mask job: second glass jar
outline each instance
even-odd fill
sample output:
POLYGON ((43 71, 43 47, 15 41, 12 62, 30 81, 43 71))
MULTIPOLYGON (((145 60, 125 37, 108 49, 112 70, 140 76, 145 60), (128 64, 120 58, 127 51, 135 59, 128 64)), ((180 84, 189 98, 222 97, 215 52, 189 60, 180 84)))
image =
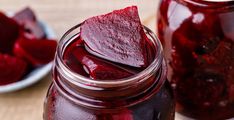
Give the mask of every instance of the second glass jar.
POLYGON ((161 0, 158 15, 157 25, 159 37, 165 48, 165 55, 169 63, 170 69, 169 79, 171 80, 171 85, 174 89, 177 102, 177 111, 187 116, 198 119, 209 120, 216 120, 232 118, 234 117, 234 1, 232 0, 215 1, 209 0, 161 0))

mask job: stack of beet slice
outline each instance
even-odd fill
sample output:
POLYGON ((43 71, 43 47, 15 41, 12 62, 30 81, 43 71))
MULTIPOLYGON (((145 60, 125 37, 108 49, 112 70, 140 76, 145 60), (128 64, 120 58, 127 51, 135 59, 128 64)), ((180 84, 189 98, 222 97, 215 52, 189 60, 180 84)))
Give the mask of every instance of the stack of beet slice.
POLYGON ((64 60, 69 67, 76 72, 96 80, 108 80, 119 79, 129 77, 141 71, 147 67, 151 63, 154 52, 152 51, 148 52, 152 47, 145 33, 139 17, 137 7, 133 6, 123 9, 114 11, 105 15, 98 16, 90 18, 84 21, 81 27, 81 31, 80 35, 67 49, 64 55, 64 60), (151 56, 151 58, 148 57, 151 56))
POLYGON ((4 85, 18 81, 24 77, 30 70, 34 68, 48 63, 53 60, 57 44, 56 40, 50 40, 46 38, 46 35, 42 27, 38 21, 33 11, 29 8, 25 8, 17 13, 11 18, 5 15, 4 13, 0 12, 0 85, 4 85))

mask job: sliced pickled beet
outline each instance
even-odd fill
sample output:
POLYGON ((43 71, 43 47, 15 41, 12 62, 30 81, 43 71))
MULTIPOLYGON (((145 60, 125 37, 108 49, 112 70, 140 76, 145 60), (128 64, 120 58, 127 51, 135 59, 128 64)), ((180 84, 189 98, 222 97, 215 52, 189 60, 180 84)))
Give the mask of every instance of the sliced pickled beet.
POLYGON ((33 9, 31 9, 28 7, 25 8, 17 12, 13 17, 13 19, 17 21, 19 24, 23 24, 27 21, 31 21, 36 22, 37 20, 36 16, 32 10, 33 9))
POLYGON ((26 34, 30 35, 30 33, 32 37, 33 36, 37 39, 42 39, 46 37, 45 33, 42 26, 37 22, 27 21, 24 26, 25 32, 26 34))
MULTIPOLYGON (((224 69, 230 67, 234 67, 233 60, 234 62, 234 55, 233 50, 234 52, 234 47, 231 42, 228 42, 228 41, 224 39, 225 40, 220 40, 219 44, 216 47, 216 48, 209 53, 202 55, 196 55, 197 58, 196 59, 200 66, 205 67, 207 67, 212 66, 214 70, 215 69, 219 69, 217 68, 224 69)), ((227 71, 219 71, 222 72, 228 73, 231 71, 229 70, 227 71)), ((231 74, 226 74, 229 75, 231 74)))
POLYGON ((118 115, 113 115, 112 119, 115 120, 134 120, 134 118, 130 111, 125 111, 125 113, 122 113, 118 115))
POLYGON ((42 26, 39 23, 34 12, 33 11, 33 10, 27 7, 26 8, 16 13, 13 17, 13 19, 17 21, 20 25, 24 26, 25 32, 28 34, 33 34, 30 36, 35 36, 35 38, 40 39, 44 37, 45 37, 45 33, 42 26))
POLYGON ((146 48, 145 48, 147 52, 147 57, 148 63, 151 63, 153 60, 155 56, 153 51, 154 51, 152 46, 150 44, 146 44, 146 48))
POLYGON ((215 49, 218 45, 221 40, 219 39, 221 38, 208 38, 210 39, 206 38, 208 39, 201 41, 200 45, 195 49, 195 52, 198 54, 203 55, 201 54, 206 54, 212 52, 214 49, 215 51, 215 49))
POLYGON ((18 81, 22 78, 26 71, 27 67, 27 66, 26 62, 19 58, 11 56, 4 54, 0 54, 0 85, 4 85, 12 83, 18 81))
POLYGON ((231 101, 234 101, 234 85, 231 85, 229 90, 230 92, 229 91, 229 96, 231 101))
POLYGON ((125 109, 127 110, 123 110, 122 112, 115 114, 109 114, 97 115, 97 119, 100 120, 134 120, 134 118, 132 114, 132 111, 125 109))
POLYGON ((172 40, 172 44, 173 48, 174 48, 179 51, 184 51, 184 49, 187 49, 189 51, 193 51, 197 46, 196 41, 194 41, 188 38, 188 36, 186 36, 187 34, 185 35, 180 33, 181 31, 176 32, 178 31, 174 32, 172 40))
POLYGON ((88 77, 90 76, 85 72, 85 70, 83 69, 83 65, 79 62, 77 62, 77 60, 73 53, 73 52, 77 47, 75 46, 81 46, 83 45, 83 41, 82 41, 79 36, 75 41, 75 42, 70 44, 72 45, 70 46, 65 50, 64 54, 63 59, 66 65, 73 71, 80 74, 81 75, 88 77))
POLYGON ((193 56, 192 52, 186 49, 186 50, 184 49, 183 51, 182 49, 177 51, 175 50, 174 49, 171 53, 171 56, 173 60, 170 61, 170 64, 174 71, 172 71, 176 74, 184 74, 188 72, 192 72, 194 67, 197 65, 196 60, 193 56))
POLYGON ((227 40, 223 39, 217 46, 215 50, 214 50, 209 54, 208 54, 210 58, 211 60, 212 58, 212 64, 215 65, 219 66, 219 65, 223 67, 224 66, 229 67, 227 66, 231 66, 234 67, 234 62, 233 64, 234 58, 234 47, 233 43, 226 39, 227 40))
MULTIPOLYGON (((222 30, 219 20, 219 19, 216 14, 210 14, 209 16, 205 16, 202 14, 198 13, 194 15, 185 20, 175 32, 174 31, 173 38, 173 45, 180 44, 183 46, 182 48, 186 47, 186 49, 190 50, 194 50, 195 52, 199 54, 203 54, 208 53, 215 49, 219 42, 224 36, 222 30), (206 20, 198 19, 201 17, 205 17, 207 18, 206 20), (207 32, 202 32, 205 31, 207 32)), ((177 48, 181 48, 181 47, 177 47, 177 48)))
POLYGON ((49 62, 53 60, 55 54, 57 43, 55 40, 50 40, 44 39, 38 40, 32 39, 28 39, 24 37, 20 37, 16 42, 14 46, 14 54, 19 57, 26 59, 29 62, 34 66, 38 66, 49 63, 49 62))
POLYGON ((3 53, 12 53, 12 49, 14 45, 14 43, 18 36, 19 35, 20 27, 15 21, 7 17, 7 16, 0 12, 0 52, 3 53))
POLYGON ((84 65, 84 69, 87 69, 87 73, 89 74, 91 78, 95 79, 108 80, 119 79, 131 76, 132 75, 133 75, 132 73, 122 68, 104 60, 96 57, 90 54, 85 50, 84 46, 77 46, 76 50, 75 48, 73 52, 73 53, 76 58, 80 63, 84 65))
POLYGON ((115 62, 120 63, 131 66, 138 67, 146 67, 148 64, 147 57, 147 53, 145 48, 146 40, 144 39, 146 35, 145 34, 142 26, 140 20, 136 6, 131 6, 133 7, 128 7, 124 9, 114 11, 108 14, 94 17, 86 20, 81 26, 81 37, 85 42, 88 47, 91 51, 89 51, 90 53, 106 59, 115 62))
POLYGON ((177 92, 178 94, 179 100, 183 100, 184 103, 189 103, 199 108, 203 108, 212 106, 216 105, 225 98, 228 94, 228 93, 226 90, 227 86, 223 79, 225 79, 223 75, 216 73, 209 72, 205 72, 197 71, 195 74, 187 78, 184 78, 184 80, 180 80, 178 83, 178 88, 177 92))

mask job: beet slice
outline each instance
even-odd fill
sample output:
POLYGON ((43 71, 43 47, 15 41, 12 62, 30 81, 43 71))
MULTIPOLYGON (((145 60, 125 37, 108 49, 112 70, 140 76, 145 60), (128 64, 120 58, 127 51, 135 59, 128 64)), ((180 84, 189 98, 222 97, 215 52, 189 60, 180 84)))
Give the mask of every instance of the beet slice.
POLYGON ((24 37, 20 37, 16 42, 14 46, 14 54, 19 57, 21 57, 25 59, 29 62, 34 66, 38 66, 49 63, 49 62, 53 60, 55 54, 57 43, 55 40, 39 39, 41 40, 32 39, 28 39, 24 37))
POLYGON ((12 49, 14 45, 14 43, 18 36, 19 35, 20 27, 13 19, 7 17, 7 16, 0 12, 0 51, 1 53, 5 53, 9 54, 12 53, 12 49))
POLYGON ((138 13, 137 6, 131 6, 133 7, 128 7, 124 9, 114 11, 108 14, 94 17, 88 19, 84 21, 84 22, 81 26, 81 37, 85 42, 90 50, 90 53, 106 59, 115 62, 135 67, 146 67, 148 64, 147 59, 147 55, 145 47, 145 41, 144 37, 146 36, 142 27, 138 13))
POLYGON ((19 58, 15 57, 5 54, 0 54, 0 85, 4 85, 12 83, 20 80, 26 72, 27 66, 26 62, 19 58))
POLYGON ((27 7, 17 12, 13 17, 13 19, 14 19, 20 24, 24 24, 26 20, 27 21, 31 21, 36 22, 37 20, 36 16, 31 8, 27 7))
POLYGON ((204 71, 200 71, 202 70, 197 71, 192 75, 184 78, 178 83, 176 92, 178 93, 177 95, 179 99, 177 100, 182 101, 189 101, 189 103, 197 107, 202 108, 211 106, 215 106, 224 98, 228 95, 226 90, 227 86, 225 82, 224 81, 225 77, 221 74, 213 72, 208 71, 204 69, 204 71))
POLYGON ((115 114, 112 115, 112 119, 115 120, 134 120, 134 118, 131 110, 127 109, 124 110, 124 111, 120 113, 115 115, 115 114))
POLYGON ((131 110, 126 109, 116 114, 101 114, 96 116, 96 119, 101 120, 134 120, 134 118, 131 110))
POLYGON ((76 50, 75 48, 73 52, 73 53, 76 58, 80 63, 84 65, 84 67, 90 76, 90 77, 94 79, 107 80, 119 79, 131 76, 132 75, 133 75, 132 73, 122 68, 104 60, 90 54, 85 50, 84 46, 77 46, 76 50))
POLYGON ((67 48, 64 53, 63 58, 64 63, 74 72, 79 73, 79 74, 84 76, 89 77, 89 76, 85 71, 83 68, 83 64, 82 66, 81 62, 77 62, 77 60, 75 56, 73 55, 73 51, 78 48, 75 46, 83 45, 83 41, 82 41, 79 36, 78 38, 75 39, 77 40, 73 40, 76 42, 70 44, 72 45, 68 47, 67 48))
POLYGON ((35 36, 35 38, 40 39, 44 37, 45 37, 45 33, 42 26, 39 23, 34 12, 33 11, 33 10, 28 7, 27 7, 22 10, 16 13, 13 17, 13 19, 17 21, 20 25, 24 26, 25 32, 29 33, 35 36))

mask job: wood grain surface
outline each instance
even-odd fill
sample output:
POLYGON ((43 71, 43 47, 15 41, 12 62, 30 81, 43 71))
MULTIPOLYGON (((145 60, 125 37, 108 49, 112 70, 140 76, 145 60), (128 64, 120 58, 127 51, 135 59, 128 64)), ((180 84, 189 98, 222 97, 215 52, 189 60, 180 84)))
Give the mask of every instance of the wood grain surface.
MULTIPOLYGON (((9 11, 14 12, 19 10, 29 5, 36 13, 39 19, 44 21, 48 23, 52 27, 56 34, 58 39, 62 36, 64 32, 73 26, 81 22, 85 19, 92 16, 112 11, 112 10, 122 8, 131 5, 138 5, 141 19, 142 19, 143 23, 154 31, 155 31, 155 21, 156 9, 158 5, 158 0, 0 0, 0 11, 9 11)), ((46 77, 36 84, 25 89, 18 91, 10 93, 4 94, 0 94, 0 120, 42 120, 43 104, 44 98, 49 85, 51 82, 51 78, 50 73, 46 77)))

